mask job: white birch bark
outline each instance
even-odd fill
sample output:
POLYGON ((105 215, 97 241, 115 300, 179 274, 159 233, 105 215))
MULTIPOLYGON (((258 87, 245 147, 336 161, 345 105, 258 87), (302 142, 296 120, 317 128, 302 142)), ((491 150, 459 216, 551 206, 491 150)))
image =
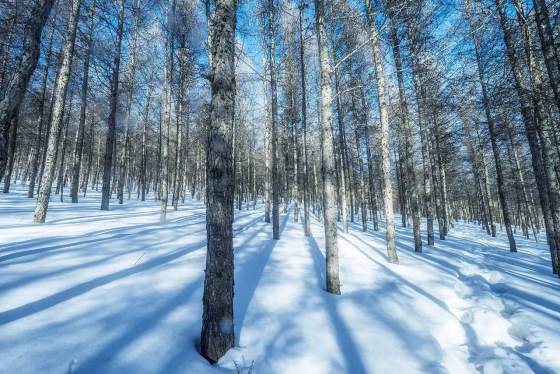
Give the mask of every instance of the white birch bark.
POLYGON ((50 129, 50 136, 46 156, 45 165, 33 220, 36 223, 44 223, 46 218, 47 212, 56 165, 56 154, 58 147, 58 135, 63 124, 64 109, 68 85, 70 77, 72 61, 74 56, 74 52, 76 33, 81 5, 81 0, 73 0, 72 5, 72 9, 68 25, 68 32, 66 38, 62 63, 57 80, 52 113, 52 121, 50 129))

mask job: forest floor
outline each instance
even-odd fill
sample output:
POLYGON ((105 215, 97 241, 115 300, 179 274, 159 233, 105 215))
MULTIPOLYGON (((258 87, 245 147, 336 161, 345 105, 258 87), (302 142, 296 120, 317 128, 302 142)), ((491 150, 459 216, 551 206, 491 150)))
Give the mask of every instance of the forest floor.
POLYGON ((339 231, 340 269, 342 296, 326 294, 323 228, 317 219, 311 218, 312 238, 304 237, 302 221, 294 222, 292 209, 280 216, 281 241, 271 240, 272 227, 264 222, 262 210, 235 211, 235 290, 234 309, 236 346, 213 367, 195 351, 201 328, 202 298, 206 250, 205 205, 189 200, 176 211, 168 211, 168 223, 159 223, 159 202, 132 199, 119 206, 112 198, 110 211, 100 211, 100 194, 92 190, 76 205, 53 195, 45 225, 31 223, 36 200, 26 198, 26 187, 17 186, 8 194, 0 194, 0 373, 236 373, 267 373, 560 373, 560 280, 551 274, 550 257, 543 232, 540 244, 516 234, 519 253, 509 253, 504 231, 492 239, 477 225, 457 222, 444 242, 436 238, 436 247, 425 247, 422 254, 414 253, 411 228, 397 227, 397 243, 400 266, 387 263, 383 224, 378 232, 363 233, 359 221, 351 223, 348 235, 339 231))

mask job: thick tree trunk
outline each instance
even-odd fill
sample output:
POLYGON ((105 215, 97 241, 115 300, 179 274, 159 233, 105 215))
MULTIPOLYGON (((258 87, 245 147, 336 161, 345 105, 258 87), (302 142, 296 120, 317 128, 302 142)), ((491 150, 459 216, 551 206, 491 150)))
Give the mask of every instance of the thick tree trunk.
POLYGON ((236 0, 217 0, 212 31, 212 55, 211 78, 212 97, 211 108, 211 119, 207 134, 207 175, 206 179, 207 205, 207 236, 208 242, 203 301, 203 315, 201 339, 201 354, 212 363, 217 362, 234 344, 233 304, 234 288, 234 260, 232 227, 233 223, 233 201, 234 195, 232 153, 232 138, 235 109, 235 33, 237 4, 236 0))
POLYGON ((315 0, 315 10, 319 56, 321 84, 321 109, 322 116, 321 120, 322 152, 323 198, 323 209, 325 233, 326 265, 326 280, 327 292, 339 295, 341 292, 340 287, 337 230, 337 226, 335 218, 335 188, 334 177, 335 171, 333 137, 332 130, 332 74, 331 59, 329 55, 325 16, 324 4, 323 0, 315 0))
POLYGON ((51 191, 56 165, 56 155, 58 147, 58 136, 63 124, 64 109, 68 85, 70 77, 72 61, 74 56, 75 39, 81 4, 81 0, 73 0, 71 14, 69 20, 67 37, 65 42, 63 59, 56 83, 52 113, 52 122, 50 128, 50 134, 47 149, 44 170, 42 177, 41 184, 33 220, 36 224, 45 222, 51 191))

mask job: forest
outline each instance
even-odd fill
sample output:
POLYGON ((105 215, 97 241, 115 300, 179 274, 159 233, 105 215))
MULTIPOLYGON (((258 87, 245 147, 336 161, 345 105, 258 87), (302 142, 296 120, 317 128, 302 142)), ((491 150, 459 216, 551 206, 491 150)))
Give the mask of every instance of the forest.
POLYGON ((547 0, 0 0, 0 217, 0 371, 4 373, 400 373, 560 373, 560 2, 547 0))

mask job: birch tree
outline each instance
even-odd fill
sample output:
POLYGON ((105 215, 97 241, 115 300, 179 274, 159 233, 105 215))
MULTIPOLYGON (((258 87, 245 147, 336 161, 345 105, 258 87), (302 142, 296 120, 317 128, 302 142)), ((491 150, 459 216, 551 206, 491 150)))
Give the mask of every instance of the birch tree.
POLYGON ((63 60, 58 74, 53 105, 49 140, 46 153, 45 166, 38 195, 36 207, 33 219, 34 223, 44 223, 46 218, 51 191, 56 166, 56 155, 58 148, 59 133, 62 127, 67 90, 71 72, 72 62, 74 55, 75 40, 81 5, 81 0, 73 0, 71 12, 68 24, 68 30, 65 42, 63 60))
POLYGON ((320 125, 322 156, 323 196, 323 209, 325 233, 326 263, 326 286, 327 292, 337 295, 341 294, 340 286, 338 250, 337 227, 335 216, 335 171, 334 150, 332 130, 332 71, 331 60, 328 46, 324 4, 323 0, 315 0, 315 14, 319 55, 321 87, 321 118, 320 125))

